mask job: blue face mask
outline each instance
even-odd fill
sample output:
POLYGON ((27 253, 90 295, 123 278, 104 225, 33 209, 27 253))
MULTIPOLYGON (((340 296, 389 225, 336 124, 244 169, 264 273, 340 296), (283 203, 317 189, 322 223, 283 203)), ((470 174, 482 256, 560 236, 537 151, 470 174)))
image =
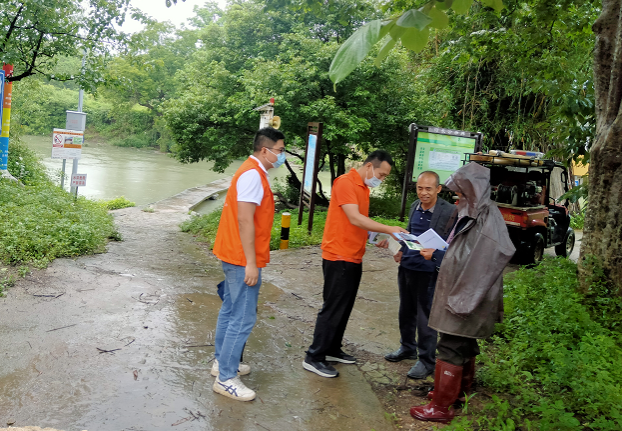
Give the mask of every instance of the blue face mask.
POLYGON ((372 167, 372 177, 369 179, 365 178, 365 181, 364 181, 366 185, 372 188, 377 187, 382 184, 382 180, 378 179, 380 178, 375 177, 373 166, 372 167))
POLYGON ((285 161, 286 160, 286 156, 285 152, 279 153, 278 155, 274 153, 268 148, 267 148, 269 152, 278 157, 275 163, 269 162, 272 164, 273 168, 277 168, 281 166, 285 161))

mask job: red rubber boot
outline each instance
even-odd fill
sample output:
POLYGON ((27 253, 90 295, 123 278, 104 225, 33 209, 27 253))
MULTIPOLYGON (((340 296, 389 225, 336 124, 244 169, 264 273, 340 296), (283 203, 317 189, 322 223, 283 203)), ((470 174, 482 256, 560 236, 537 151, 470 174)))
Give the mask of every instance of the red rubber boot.
MULTIPOLYGON (((460 394, 458 400, 463 403, 466 401, 465 395, 471 395, 473 389, 473 385, 475 372, 475 365, 476 357, 471 357, 468 361, 463 367, 463 371, 461 385, 460 394)), ((434 396, 434 390, 428 392, 427 397, 430 400, 432 400, 434 396)))
POLYGON ((463 367, 453 365, 437 359, 435 374, 435 384, 434 399, 427 405, 423 406, 411 407, 410 412, 411 416, 422 421, 430 421, 444 423, 449 423, 454 417, 455 413, 453 409, 449 409, 457 399, 460 392, 463 367))

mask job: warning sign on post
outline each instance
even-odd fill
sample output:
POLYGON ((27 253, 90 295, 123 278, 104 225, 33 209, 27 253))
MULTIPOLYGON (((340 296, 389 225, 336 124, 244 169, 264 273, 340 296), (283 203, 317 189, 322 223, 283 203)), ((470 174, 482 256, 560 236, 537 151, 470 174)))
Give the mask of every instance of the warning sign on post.
POLYGON ((86 186, 86 182, 87 174, 72 174, 71 181, 71 187, 84 187, 86 186))
POLYGON ((81 159, 81 153, 84 137, 84 132, 80 131, 63 129, 53 129, 53 136, 52 159, 81 159))

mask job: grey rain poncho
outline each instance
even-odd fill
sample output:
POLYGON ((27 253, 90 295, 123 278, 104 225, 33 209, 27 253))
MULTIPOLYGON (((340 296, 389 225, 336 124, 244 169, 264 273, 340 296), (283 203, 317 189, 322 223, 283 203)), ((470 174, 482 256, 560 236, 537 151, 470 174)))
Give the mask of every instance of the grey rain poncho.
POLYGON ((469 217, 468 222, 454 237, 446 253, 440 268, 428 326, 440 332, 470 338, 485 338, 492 334, 495 322, 501 322, 503 315, 503 270, 514 254, 515 248, 511 241, 503 218, 495 203, 490 198, 490 170, 476 163, 472 162, 457 170, 446 182, 446 186, 453 191, 463 193, 458 206, 459 212, 458 217, 469 217))

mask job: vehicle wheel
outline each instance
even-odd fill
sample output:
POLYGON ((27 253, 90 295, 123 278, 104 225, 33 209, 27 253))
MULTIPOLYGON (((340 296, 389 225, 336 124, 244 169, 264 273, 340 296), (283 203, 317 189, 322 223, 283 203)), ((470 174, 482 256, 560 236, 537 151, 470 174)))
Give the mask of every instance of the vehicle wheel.
POLYGON ((555 252, 557 256, 565 257, 568 258, 572 253, 574 248, 575 242, 575 234, 573 229, 569 228, 566 234, 563 242, 555 247, 555 252))
POLYGON ((531 247, 525 251, 524 259, 524 263, 528 265, 539 263, 543 258, 545 246, 544 236, 540 233, 536 233, 532 240, 531 247))

